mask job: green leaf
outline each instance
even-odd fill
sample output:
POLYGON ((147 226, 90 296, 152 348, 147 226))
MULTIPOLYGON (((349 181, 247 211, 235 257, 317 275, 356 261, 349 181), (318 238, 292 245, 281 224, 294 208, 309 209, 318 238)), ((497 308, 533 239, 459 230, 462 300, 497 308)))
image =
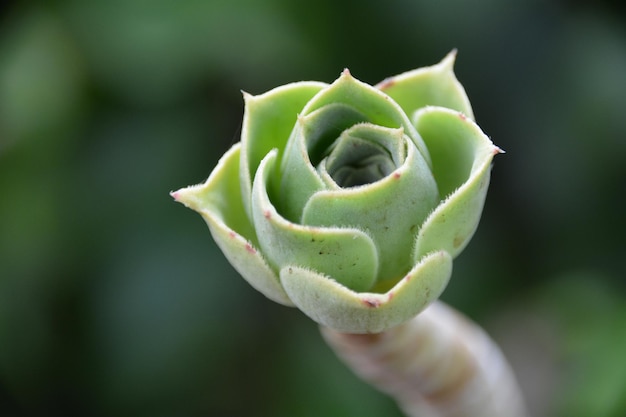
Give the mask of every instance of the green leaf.
POLYGON ((463 87, 457 79, 453 70, 456 55, 456 51, 452 51, 439 63, 433 66, 416 69, 387 79, 375 86, 383 91, 392 98, 403 108, 407 115, 412 116, 415 111, 426 106, 439 106, 449 108, 463 113, 468 117, 474 119, 471 105, 463 87))
POLYGON ((494 155, 501 152, 487 137, 475 123, 461 113, 446 108, 428 107, 417 112, 415 116, 415 125, 431 151, 433 163, 433 172, 441 193, 445 199, 425 221, 416 241, 415 250, 415 260, 434 250, 445 250, 454 257, 460 253, 476 230, 482 211, 489 182, 491 163, 494 155))
POLYGON ((277 274, 271 269, 257 248, 255 232, 244 210, 240 194, 239 179, 238 175, 241 145, 236 143, 221 159, 209 178, 205 183, 185 188, 171 194, 179 202, 201 214, 208 225, 214 239, 228 260, 241 276, 245 279, 256 289, 273 301, 289 306, 293 305, 279 283, 277 274))
POLYGON ((379 90, 352 77, 346 69, 335 82, 315 96, 306 106, 302 114, 307 115, 320 108, 335 103, 341 103, 349 106, 366 116, 367 122, 389 128, 403 128, 406 135, 411 138, 424 158, 430 163, 429 153, 425 145, 404 111, 394 100, 379 90))
POLYGON ((272 151, 261 163, 254 180, 252 205, 253 219, 261 249, 274 269, 278 271, 286 265, 294 265, 321 273, 357 291, 367 290, 374 284, 378 266, 378 259, 375 246, 369 236, 360 230, 348 228, 327 228, 298 225, 289 221, 280 215, 270 201, 266 189, 268 178, 276 161, 276 152, 272 151))
MULTIPOLYGON (((260 161, 273 149, 277 149, 282 152, 286 145, 299 113, 310 99, 328 84, 318 82, 297 82, 278 87, 255 97, 244 92, 245 106, 241 137, 242 147, 242 158, 240 175, 241 187, 245 210, 251 218, 250 199, 253 179, 260 161)), ((278 159, 282 159, 282 154, 278 154, 278 159)))
POLYGON ((284 288, 295 305, 316 322, 340 332, 353 333, 378 333, 411 319, 439 297, 448 283, 452 270, 452 259, 445 251, 428 254, 396 285, 383 295, 365 292, 358 293, 323 275, 302 267, 287 265, 280 272, 280 278, 284 288))
POLYGON ((300 222, 303 207, 312 194, 324 188, 325 185, 313 165, 319 162, 325 149, 329 147, 341 133, 345 129, 364 120, 364 116, 349 106, 343 104, 336 103, 324 107, 306 116, 300 116, 287 144, 280 172, 280 190, 276 198, 278 211, 286 218, 295 222, 300 222))

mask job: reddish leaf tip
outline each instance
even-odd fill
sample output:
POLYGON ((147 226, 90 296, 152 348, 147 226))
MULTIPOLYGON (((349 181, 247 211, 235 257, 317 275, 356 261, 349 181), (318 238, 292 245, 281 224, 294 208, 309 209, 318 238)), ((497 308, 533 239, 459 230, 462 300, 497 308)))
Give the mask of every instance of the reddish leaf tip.
POLYGON ((379 300, 375 299, 371 298, 373 299, 364 298, 363 300, 362 298, 362 303, 366 306, 372 308, 378 308, 381 304, 381 302, 379 300))
POLYGON ((254 254, 256 253, 256 251, 252 246, 250 243, 246 243, 245 248, 249 253, 254 254))
POLYGON ((395 83, 396 82, 394 77, 391 77, 387 78, 378 84, 377 87, 380 90, 384 90, 393 86, 395 83))

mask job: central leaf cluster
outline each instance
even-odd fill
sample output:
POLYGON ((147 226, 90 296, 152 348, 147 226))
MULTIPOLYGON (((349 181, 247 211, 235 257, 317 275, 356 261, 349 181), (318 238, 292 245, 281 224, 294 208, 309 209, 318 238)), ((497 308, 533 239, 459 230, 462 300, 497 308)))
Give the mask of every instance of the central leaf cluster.
POLYGON ((366 124, 361 124, 344 131, 329 150, 329 156, 322 161, 322 165, 318 167, 318 171, 325 169, 338 186, 344 188, 370 184, 388 176, 402 164, 406 156, 406 149, 402 137, 403 133, 401 129, 397 130, 378 128, 374 125, 366 124))
POLYGON ((280 264, 296 243, 291 237, 299 226, 298 257, 307 257, 301 261, 303 265, 314 265, 318 271, 332 277, 352 289, 362 291, 386 288, 399 281, 414 265, 413 253, 414 241, 425 218, 439 202, 439 192, 430 167, 430 156, 421 138, 401 108, 381 91, 356 80, 345 72, 336 82, 313 97, 299 115, 284 149, 275 156, 279 164, 266 173, 268 201, 287 223, 277 223, 269 218, 268 235, 259 236, 262 248, 268 251, 270 263, 280 264), (359 254, 355 252, 358 244, 371 248, 359 254), (354 262, 347 265, 348 253, 353 253, 354 262), (271 250, 270 245, 280 245, 281 250, 271 250), (345 243, 339 243, 337 236, 345 236, 345 243), (319 247, 322 235, 326 243, 319 247))

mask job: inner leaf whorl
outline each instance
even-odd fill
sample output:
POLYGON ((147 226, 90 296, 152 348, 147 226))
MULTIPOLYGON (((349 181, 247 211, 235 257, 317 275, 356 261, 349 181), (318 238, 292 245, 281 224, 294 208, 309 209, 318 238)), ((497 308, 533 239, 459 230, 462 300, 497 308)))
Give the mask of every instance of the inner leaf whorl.
POLYGON ((327 151, 326 168, 327 172, 339 187, 346 188, 370 184, 382 179, 389 175, 403 163, 406 152, 401 129, 391 129, 364 123, 354 126, 343 132, 327 151))

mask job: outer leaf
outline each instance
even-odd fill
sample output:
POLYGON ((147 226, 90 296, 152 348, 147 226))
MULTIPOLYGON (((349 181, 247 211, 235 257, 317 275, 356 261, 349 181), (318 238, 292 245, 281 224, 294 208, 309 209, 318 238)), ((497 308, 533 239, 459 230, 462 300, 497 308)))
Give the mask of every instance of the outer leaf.
POLYGON ((491 163, 494 155, 501 152, 486 136, 476 124, 462 114, 452 110, 438 107, 430 107, 417 112, 415 118, 415 125, 429 147, 433 161, 433 171, 442 195, 450 193, 447 197, 425 221, 416 241, 415 252, 415 260, 434 250, 445 250, 454 257, 460 253, 476 230, 483 208, 489 181, 491 163))
POLYGON ((328 228, 304 226, 290 222, 279 214, 269 200, 266 189, 266 185, 270 171, 276 162, 276 152, 272 151, 261 163, 254 180, 252 206, 254 223, 261 248, 275 270, 279 270, 286 265, 296 265, 312 269, 329 276, 354 290, 361 291, 369 289, 374 283, 378 267, 378 260, 374 243, 365 233, 357 229, 343 228, 328 228))
MULTIPOLYGON (((317 82, 297 82, 278 87, 258 96, 254 96, 244 93, 245 107, 241 136, 242 148, 240 179, 242 185, 241 190, 246 211, 251 218, 250 199, 253 178, 260 162, 270 150, 275 148, 282 151, 285 147, 291 131, 296 123, 297 117, 307 102, 328 84, 317 82)), ((279 160, 283 157, 279 154, 279 160)))
POLYGON ((357 293, 323 275, 307 269, 295 266, 286 266, 280 272, 280 279, 286 291, 298 308, 315 321, 340 332, 353 333, 379 333, 410 319, 419 313, 442 293, 448 282, 452 269, 452 258, 445 252, 441 251, 427 255, 393 288, 384 294, 365 293, 357 293))
POLYGON ((462 112, 468 117, 473 119, 473 114, 470 102, 463 87, 457 79, 453 70, 457 50, 453 50, 439 63, 433 66, 416 69, 387 79, 375 86, 383 91, 397 102, 409 116, 419 109, 426 106, 441 106, 462 112))
POLYGON ((279 283, 277 274, 270 268, 255 246, 256 237, 251 224, 245 213, 239 191, 238 175, 240 156, 240 144, 236 144, 221 158, 213 172, 205 183, 185 188, 171 194, 178 201, 201 214, 208 225, 214 239, 233 267, 256 289, 272 300, 285 305, 293 305, 279 283))

